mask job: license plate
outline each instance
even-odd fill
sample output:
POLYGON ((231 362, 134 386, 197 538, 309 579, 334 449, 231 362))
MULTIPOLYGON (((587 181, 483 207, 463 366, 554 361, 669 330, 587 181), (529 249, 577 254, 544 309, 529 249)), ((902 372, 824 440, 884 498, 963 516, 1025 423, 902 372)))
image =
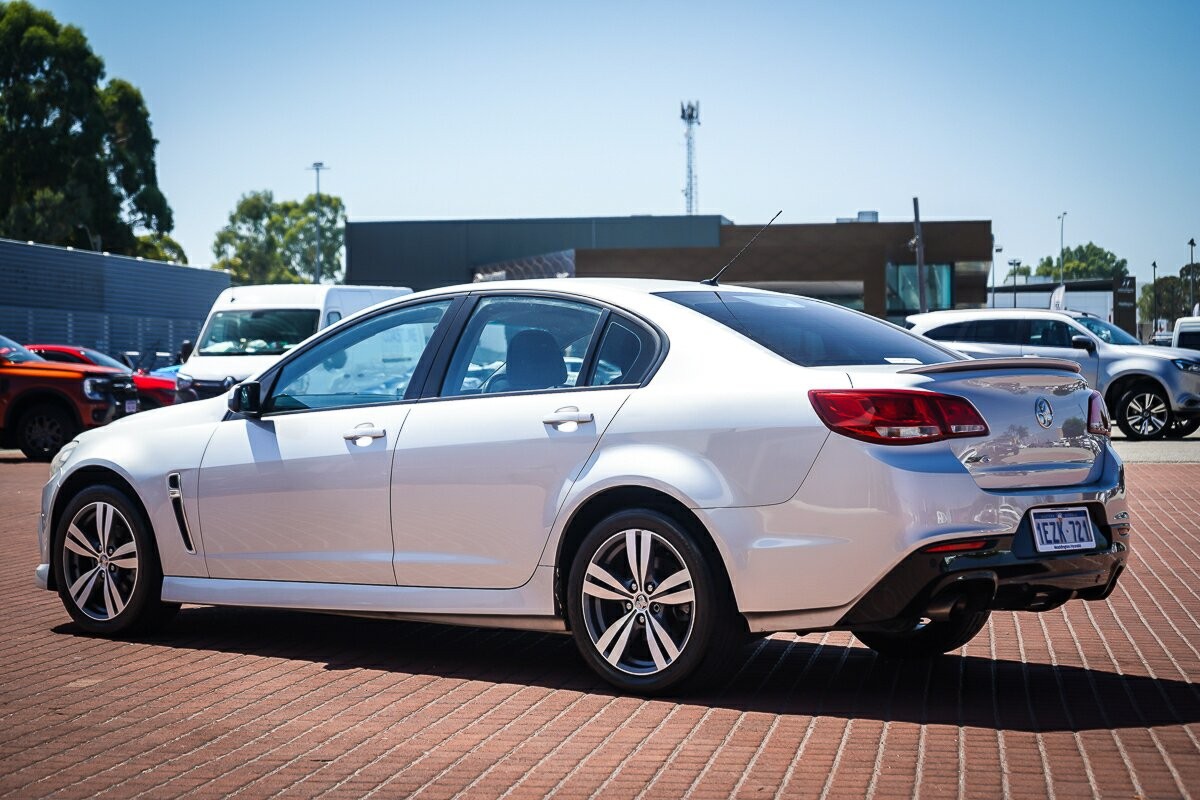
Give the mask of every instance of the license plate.
POLYGON ((1092 527, 1087 509, 1081 507, 1037 510, 1031 511, 1031 519, 1034 532, 1035 546, 1039 552, 1059 552, 1095 549, 1096 545, 1092 527))
POLYGON ((137 407, 137 400, 125 400, 125 413, 130 414, 134 413, 138 410, 137 407))

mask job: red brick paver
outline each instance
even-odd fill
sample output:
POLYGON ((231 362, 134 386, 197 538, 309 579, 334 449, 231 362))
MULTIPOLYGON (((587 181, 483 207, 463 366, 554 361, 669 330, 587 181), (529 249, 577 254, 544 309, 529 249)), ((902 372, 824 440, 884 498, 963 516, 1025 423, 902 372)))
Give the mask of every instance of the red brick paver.
POLYGON ((953 797, 1189 797, 1200 790, 1200 464, 1132 464, 1128 468, 1135 522, 1135 556, 1112 599, 1099 603, 1074 602, 1044 615, 996 613, 987 629, 955 655, 923 662, 884 662, 845 634, 773 637, 748 646, 738 675, 716 692, 669 701, 616 695, 587 671, 567 637, 240 609, 186 608, 165 634, 131 642, 86 637, 71 623, 54 595, 33 588, 37 502, 46 467, 0 457, 0 546, 14 556, 0 567, 0 775, 0 797, 362 797, 490 798, 553 795, 572 798, 953 797))

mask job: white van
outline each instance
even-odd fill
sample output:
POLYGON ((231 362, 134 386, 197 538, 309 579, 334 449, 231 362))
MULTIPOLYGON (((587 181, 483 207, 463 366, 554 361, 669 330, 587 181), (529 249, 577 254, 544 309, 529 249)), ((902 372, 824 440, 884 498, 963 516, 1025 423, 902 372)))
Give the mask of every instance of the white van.
POLYGON ((1200 351, 1200 316, 1181 317, 1176 321, 1172 337, 1171 346, 1175 348, 1185 348, 1200 351))
POLYGON ((398 287, 285 284, 231 287, 221 292, 210 311, 196 343, 177 374, 176 403, 219 396, 237 383, 265 369, 287 351, 319 330, 369 306, 413 292, 410 288, 398 287))

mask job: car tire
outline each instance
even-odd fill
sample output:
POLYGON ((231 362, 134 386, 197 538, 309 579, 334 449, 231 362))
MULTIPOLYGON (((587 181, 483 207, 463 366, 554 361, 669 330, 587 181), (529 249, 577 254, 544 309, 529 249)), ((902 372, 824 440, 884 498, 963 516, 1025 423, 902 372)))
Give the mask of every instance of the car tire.
POLYGON ((69 502, 60 519, 51 545, 57 589, 64 606, 74 621, 87 632, 110 636, 149 632, 167 623, 178 610, 179 604, 161 602, 162 571, 152 533, 140 509, 124 492, 112 486, 98 485, 84 489, 69 502))
POLYGON ((571 566, 568 587, 568 615, 575 641, 585 661, 597 674, 620 690, 647 695, 663 694, 687 682, 693 689, 713 684, 726 673, 743 640, 734 601, 718 565, 714 565, 691 532, 673 518, 653 510, 627 510, 606 517, 585 536, 571 566))
POLYGON ((1175 419, 1171 425, 1166 429, 1165 436, 1170 439, 1183 439, 1200 429, 1200 419, 1175 419))
POLYGON ((1115 412, 1116 422, 1127 438, 1135 440, 1145 440, 1161 438, 1171 427, 1172 415, 1167 398, 1161 389, 1155 384, 1142 383, 1123 395, 1116 404, 1115 412))
POLYGON ((30 460, 46 462, 51 461, 56 453, 78 433, 77 427, 69 413, 58 406, 50 404, 39 404, 22 413, 17 424, 17 443, 23 454, 30 460))
POLYGON ((919 623, 911 630, 898 633, 870 632, 855 632, 855 636, 865 645, 885 657, 898 658, 920 658, 940 655, 959 648, 975 637, 988 622, 990 611, 986 609, 979 611, 968 611, 954 612, 948 620, 939 622, 930 621, 923 624, 919 623))

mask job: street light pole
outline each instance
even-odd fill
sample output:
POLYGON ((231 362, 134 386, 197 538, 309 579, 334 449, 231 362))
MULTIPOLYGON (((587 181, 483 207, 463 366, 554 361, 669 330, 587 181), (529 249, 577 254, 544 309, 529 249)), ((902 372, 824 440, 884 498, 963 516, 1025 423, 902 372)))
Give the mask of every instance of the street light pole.
POLYGON ((1194 312, 1196 302, 1195 291, 1195 276, 1196 270, 1194 254, 1194 249, 1196 245, 1194 238, 1190 238, 1188 244, 1190 249, 1189 262, 1190 290, 1190 303, 1194 312))
POLYGON ((1066 210, 1057 218, 1060 222, 1060 285, 1064 283, 1065 263, 1064 228, 1065 224, 1066 210))
POLYGON ((1014 259, 1009 259, 1008 263, 1011 269, 1010 270, 1013 274, 1014 287, 1013 290, 1013 307, 1017 308, 1017 288, 1016 290, 1017 282, 1017 276, 1016 271, 1018 267, 1020 267, 1021 263, 1020 259, 1014 259))
POLYGON ((316 211, 315 240, 316 250, 315 255, 316 261, 314 274, 315 282, 319 283, 323 274, 321 263, 321 204, 320 181, 320 174, 322 170, 330 169, 322 162, 314 162, 309 169, 315 172, 316 182, 316 211))
MULTIPOLYGON (((996 298, 996 286, 995 282, 996 268, 996 258, 994 255, 992 262, 992 281, 991 304, 993 308, 995 308, 996 298)), ((994 249, 995 254, 1000 254, 1004 251, 1002 246, 996 246, 994 249)))
POLYGON ((1157 265, 1156 261, 1152 261, 1152 269, 1153 273, 1152 288, 1153 313, 1152 328, 1152 336, 1157 333, 1158 312, 1157 301, 1157 265))

